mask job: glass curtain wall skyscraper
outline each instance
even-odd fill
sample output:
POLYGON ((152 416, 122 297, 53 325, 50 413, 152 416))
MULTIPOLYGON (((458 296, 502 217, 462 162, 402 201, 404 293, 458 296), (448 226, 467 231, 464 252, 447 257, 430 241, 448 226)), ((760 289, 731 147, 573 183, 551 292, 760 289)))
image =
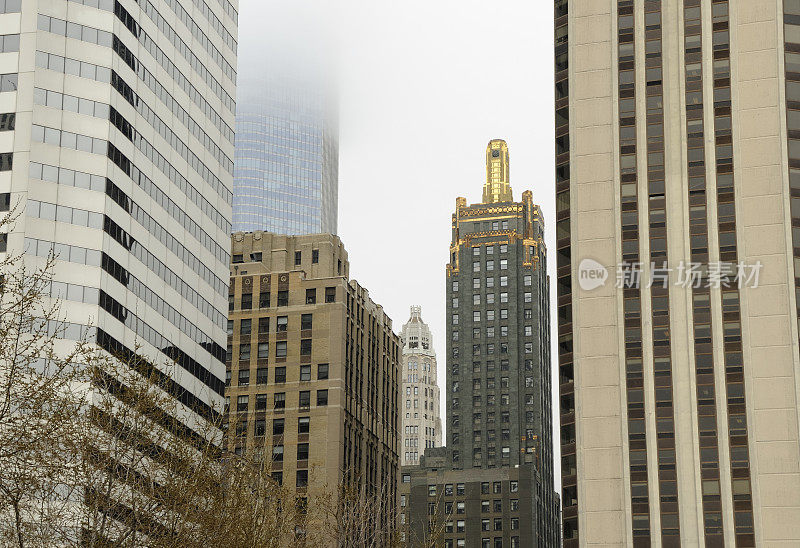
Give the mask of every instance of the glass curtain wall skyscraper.
POLYGON ((262 230, 281 234, 336 233, 338 200, 338 114, 333 93, 320 77, 292 76, 288 71, 270 67, 269 63, 258 65, 249 62, 240 79, 237 108, 233 224, 234 231, 251 231, 262 230))

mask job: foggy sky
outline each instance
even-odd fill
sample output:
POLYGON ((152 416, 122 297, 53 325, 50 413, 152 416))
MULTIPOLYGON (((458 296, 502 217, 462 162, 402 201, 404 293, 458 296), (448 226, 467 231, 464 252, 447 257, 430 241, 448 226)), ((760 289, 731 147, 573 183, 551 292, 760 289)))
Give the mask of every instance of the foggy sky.
MULTIPOLYGON (((516 201, 529 189, 544 214, 551 285, 555 287, 553 98, 553 9, 548 3, 517 0, 490 3, 473 0, 403 1, 239 0, 239 76, 250 70, 262 70, 265 50, 301 70, 305 66, 329 68, 336 75, 340 106, 339 234, 350 256, 351 274, 390 315, 396 333, 409 318, 409 305, 421 304, 423 318, 431 327, 438 359, 443 423, 445 399, 445 269, 449 251, 451 218, 457 196, 465 196, 470 204, 480 201, 484 176, 485 147, 491 138, 504 138, 509 144, 511 183, 516 201)), ((551 293, 552 322, 553 416, 557 426, 558 414, 555 292, 551 293)), ((554 428, 556 480, 559 484, 558 427, 554 428)))

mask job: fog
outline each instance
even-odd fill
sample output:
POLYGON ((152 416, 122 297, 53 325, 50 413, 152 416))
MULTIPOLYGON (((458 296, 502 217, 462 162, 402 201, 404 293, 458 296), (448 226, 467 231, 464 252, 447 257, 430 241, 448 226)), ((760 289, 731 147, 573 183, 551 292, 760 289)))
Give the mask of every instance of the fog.
MULTIPOLYGON (((352 274, 387 311, 397 333, 409 317, 409 305, 421 304, 425 321, 431 326, 438 360, 443 422, 445 399, 445 272, 451 235, 450 225, 457 195, 466 197, 469 203, 480 202, 484 176, 485 147, 491 138, 505 138, 510 148, 511 180, 515 201, 528 189, 544 213, 552 288, 555 288, 552 4, 526 1, 480 2, 474 0, 338 2, 240 0, 239 79, 248 78, 248 71, 264 71, 266 53, 300 72, 309 69, 333 74, 340 102, 339 232, 349 254, 352 274)), ((553 418, 557 426, 558 414, 555 292, 551 296, 553 334, 553 418)), ((559 483, 558 427, 554 428, 556 479, 559 483)))

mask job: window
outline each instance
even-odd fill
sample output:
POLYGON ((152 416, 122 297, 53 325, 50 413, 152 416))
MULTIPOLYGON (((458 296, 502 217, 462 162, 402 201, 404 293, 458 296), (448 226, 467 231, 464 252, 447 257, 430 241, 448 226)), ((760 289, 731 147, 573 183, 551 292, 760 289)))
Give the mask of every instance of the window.
POLYGON ((474 294, 473 297, 473 305, 480 305, 481 303, 481 295, 479 294, 474 294))
POLYGON ((410 474, 403 474, 401 479, 402 483, 410 483, 410 474))
POLYGON ((254 423, 254 436, 264 436, 266 433, 266 419, 257 419, 254 423))
POLYGON ((299 407, 306 408, 310 407, 310 403, 311 399, 310 395, 310 391, 299 391, 299 407))
POLYGON ((437 492, 437 486, 435 485, 428 485, 428 496, 431 497, 435 497, 437 492))
MULTIPOLYGON (((456 525, 456 532, 461 533, 465 532, 465 520, 457 520, 456 525)), ((460 541, 465 539, 459 539, 459 541, 460 541)))
POLYGON ((277 317, 276 326, 276 331, 279 332, 286 332, 288 327, 288 317, 286 316, 279 316, 277 317))
POLYGON ((472 254, 477 257, 480 256, 480 247, 473 247, 472 250, 473 253, 472 254))
MULTIPOLYGON (((234 320, 227 320, 227 333, 230 337, 234 332, 234 320)), ((4 210, 3 205, 4 201, 3 196, 10 195, 9 192, 5 194, 0 194, 0 211, 8 211, 7 202, 4 210)))
POLYGON ((460 501, 456 503, 456 514, 464 514, 465 512, 465 503, 464 501, 460 501))
POLYGON ((529 303, 532 302, 532 293, 530 292, 525 292, 524 295, 524 301, 525 303, 529 303))
POLYGON ((490 511, 490 502, 485 500, 481 502, 481 512, 484 513, 489 513, 490 511))
POLYGON ((508 248, 507 244, 501 244, 500 247, 500 253, 507 253, 508 248))
POLYGON ((282 366, 275 368, 275 383, 285 383, 286 381, 286 367, 282 366))
POLYGON ((487 260, 486 263, 486 270, 489 271, 493 271, 494 269, 494 261, 492 260, 487 260))
POLYGON ((296 487, 300 488, 307 487, 308 483, 308 470, 296 470, 296 487))
POLYGON ((259 295, 259 308, 270 308, 270 294, 268 288, 264 289, 262 285, 262 289, 259 295))
POLYGON ((480 289, 481 285, 480 282, 480 278, 474 278, 473 281, 473 289, 480 289))
POLYGON ((282 462, 283 460, 284 449, 283 445, 274 445, 273 448, 272 457, 274 462, 282 462))
POLYGON ((308 460, 309 456, 309 443, 297 443, 297 460, 308 460))
POLYGON ((294 255, 294 262, 295 266, 297 266, 301 265, 302 259, 302 255, 301 251, 296 251, 294 255))
POLYGON ((517 492, 518 492, 518 481, 511 481, 510 484, 510 492, 514 493, 517 492))
POLYGON ((302 339, 300 347, 300 356, 310 356, 312 352, 312 339, 302 339))
POLYGON ((273 419, 272 432, 273 436, 283 435, 285 427, 285 419, 281 418, 273 419))
POLYGON ((238 376, 238 386, 248 386, 250 377, 250 369, 240 369, 238 376))
POLYGON ((240 395, 237 399, 237 412, 246 412, 248 409, 249 399, 249 395, 240 395))
POLYGON ((310 431, 310 417, 298 417, 298 434, 308 434, 310 431))
POLYGON ((508 266, 508 262, 507 259, 501 259, 500 262, 500 269, 502 270, 506 270, 508 266))
POLYGON ((502 491, 502 487, 501 482, 493 482, 493 493, 496 494, 500 494, 502 491))
POLYGON ((457 280, 452 282, 452 290, 453 292, 457 292, 459 289, 459 283, 457 280))
POLYGON ((474 263, 473 261, 473 272, 480 272, 480 263, 479 261, 475 261, 474 263))
POLYGON ((269 355, 269 346, 268 342, 259 342, 257 345, 257 355, 258 359, 268 359, 269 355))
POLYGON ((488 277, 490 278, 486 278, 486 285, 487 289, 492 288, 494 288, 494 278, 488 277))
POLYGON ((317 390, 317 406, 327 406, 328 404, 328 390, 326 389, 324 390, 317 390))
POLYGON ((301 365, 300 368, 300 381, 310 381, 311 379, 311 366, 309 365, 301 365))
POLYGON ((500 287, 507 287, 508 285, 508 277, 506 276, 500 276, 500 287))
POLYGON ((503 292, 501 293, 500 294, 500 303, 507 303, 508 301, 508 294, 507 292, 503 292))
POLYGON ((523 285, 527 286, 531 286, 532 284, 532 276, 530 275, 524 275, 523 280, 523 285))
POLYGON ((256 411, 265 410, 267 409, 267 394, 256 394, 256 400, 255 407, 256 411))
POLYGON ((276 357, 281 358, 285 358, 287 355, 287 342, 285 341, 277 341, 276 344, 276 357))
POLYGON ((285 409, 285 393, 281 392, 282 393, 275 393, 274 398, 274 409, 285 409))
POLYGON ((251 346, 248 342, 248 344, 240 344, 239 349, 239 361, 248 361, 250 358, 250 354, 251 346))
POLYGON ((334 303, 336 299, 336 288, 334 287, 326 287, 325 290, 325 303, 334 303))
POLYGON ((268 380, 268 368, 264 367, 257 368, 257 379, 256 381, 258 385, 267 384, 268 380))
POLYGON ((289 302, 289 290, 279 290, 277 296, 277 306, 281 307, 282 306, 288 306, 289 302))
POLYGON ((311 314, 301 314, 301 330, 312 330, 313 315, 311 314))
POLYGON ((312 250, 312 264, 317 264, 319 261, 319 250, 312 250))
POLYGON ((261 317, 258 321, 258 332, 261 334, 268 333, 269 331, 269 318, 267 317, 261 317))
POLYGON ((306 304, 315 304, 316 302, 316 289, 314 288, 308 288, 310 289, 306 289, 306 304))
MULTIPOLYGON (((473 311, 473 322, 480 322, 481 320, 481 312, 476 310, 477 311, 473 311)), ((487 320, 489 319, 488 316, 489 312, 494 312, 492 311, 487 311, 487 320)))

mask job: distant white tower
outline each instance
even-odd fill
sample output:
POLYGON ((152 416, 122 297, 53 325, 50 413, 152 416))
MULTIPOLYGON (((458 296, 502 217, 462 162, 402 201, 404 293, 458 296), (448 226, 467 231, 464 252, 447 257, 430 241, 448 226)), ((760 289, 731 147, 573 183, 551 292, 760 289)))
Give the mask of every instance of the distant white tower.
POLYGON ((441 446, 442 433, 440 411, 436 356, 433 349, 431 332, 427 324, 421 320, 421 306, 412 306, 410 318, 401 330, 402 357, 401 361, 402 371, 402 396, 401 415, 402 419, 401 438, 401 466, 414 465, 419 464, 419 458, 424 452, 425 448, 441 446))

